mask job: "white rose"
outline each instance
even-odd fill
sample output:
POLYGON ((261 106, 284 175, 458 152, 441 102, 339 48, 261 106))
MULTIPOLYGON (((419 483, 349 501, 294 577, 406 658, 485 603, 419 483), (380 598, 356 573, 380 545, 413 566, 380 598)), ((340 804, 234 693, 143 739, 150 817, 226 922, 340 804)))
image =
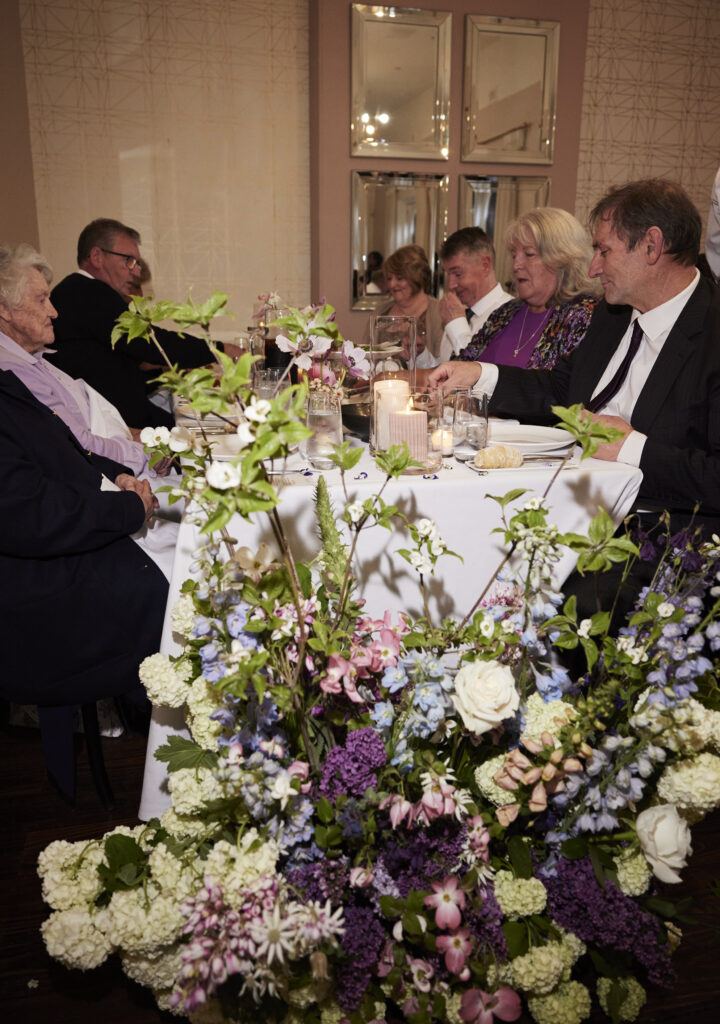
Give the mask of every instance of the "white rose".
POLYGON ((212 461, 208 467, 206 473, 207 484, 217 490, 223 490, 238 486, 241 478, 239 469, 232 464, 216 461, 212 461))
POLYGON ((640 813, 636 821, 636 830, 646 857, 658 879, 667 883, 678 883, 682 880, 677 872, 686 866, 686 857, 692 854, 690 831, 686 823, 680 816, 675 806, 668 803, 651 807, 640 813))
POLYGON ((507 667, 494 661, 477 661, 462 667, 455 678, 455 692, 453 696, 453 702, 467 729, 472 733, 481 734, 493 728, 504 719, 513 715, 519 706, 519 696, 511 670, 507 667))

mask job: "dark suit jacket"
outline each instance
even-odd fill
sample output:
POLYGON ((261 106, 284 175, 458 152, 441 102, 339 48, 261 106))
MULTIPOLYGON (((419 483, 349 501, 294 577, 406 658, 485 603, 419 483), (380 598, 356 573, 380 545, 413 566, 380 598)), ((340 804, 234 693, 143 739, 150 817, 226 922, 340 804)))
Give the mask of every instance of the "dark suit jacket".
MULTIPOLYGON (((73 272, 52 289, 51 300, 58 313, 54 326, 56 352, 47 356, 50 361, 75 378, 82 378, 116 406, 129 426, 137 428, 145 426, 173 425, 172 416, 149 401, 147 380, 157 376, 156 372, 146 373, 140 369, 140 363, 163 363, 162 357, 155 345, 138 339, 128 342, 121 339, 113 349, 111 345, 111 332, 119 315, 127 310, 127 304, 115 290, 104 282, 73 272)), ((203 365, 214 359, 205 342, 190 336, 181 337, 175 332, 156 328, 156 334, 170 360, 183 369, 203 365)))
MULTIPOLYGON (((720 291, 710 282, 702 278, 675 323, 637 401, 630 424, 647 436, 640 465, 643 477, 637 505, 689 514, 699 502, 701 516, 716 517, 720 512, 720 291)), ((500 367, 498 384, 490 402, 490 412, 495 415, 514 416, 528 422, 555 423, 550 406, 587 403, 628 326, 632 311, 627 307, 612 307, 601 301, 595 312, 585 337, 574 353, 558 362, 553 370, 545 371, 500 367)))
POLYGON ((128 535, 143 526, 145 512, 139 497, 131 492, 100 491, 102 473, 113 479, 126 468, 106 459, 85 453, 61 419, 41 404, 11 372, 0 372, 0 694, 21 703, 70 704, 124 692, 138 685, 137 667, 142 658, 158 649, 168 588, 163 574, 128 535))

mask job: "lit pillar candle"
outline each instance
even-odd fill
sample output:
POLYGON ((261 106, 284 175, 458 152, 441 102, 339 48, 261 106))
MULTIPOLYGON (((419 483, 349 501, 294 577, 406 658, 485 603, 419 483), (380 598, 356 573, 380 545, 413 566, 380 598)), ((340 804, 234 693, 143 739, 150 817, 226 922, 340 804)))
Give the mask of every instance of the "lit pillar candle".
POLYGON ((409 407, 403 410, 391 412, 389 418, 389 426, 390 444, 407 444, 412 458, 424 462, 427 458, 428 422, 427 413, 423 410, 416 410, 409 407))
POLYGON ((433 431, 431 440, 433 449, 437 451, 442 451, 442 456, 449 456, 453 454, 453 434, 451 429, 439 428, 433 431))
POLYGON ((375 446, 379 449, 386 450, 391 444, 389 429, 390 415, 397 410, 405 410, 409 400, 409 384, 406 380, 395 379, 378 380, 374 384, 375 427, 375 446))

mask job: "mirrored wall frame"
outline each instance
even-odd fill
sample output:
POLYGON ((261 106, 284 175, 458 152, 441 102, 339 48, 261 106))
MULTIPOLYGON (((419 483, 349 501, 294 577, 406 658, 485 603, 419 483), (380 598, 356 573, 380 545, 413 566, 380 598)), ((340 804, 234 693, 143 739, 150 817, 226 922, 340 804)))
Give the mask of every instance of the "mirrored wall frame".
POLYGON ((437 296, 441 281, 439 249, 447 233, 449 179, 447 175, 370 171, 352 171, 351 288, 353 310, 372 310, 388 301, 388 294, 372 291, 378 286, 373 280, 373 272, 380 262, 401 246, 415 242, 424 248, 432 271, 431 293, 437 296))
POLYGON ((476 15, 466 15, 463 104, 462 160, 546 164, 552 162, 555 123, 560 23, 555 21, 522 19, 476 15))
POLYGON ((505 288, 512 282, 511 261, 504 244, 505 234, 509 224, 516 218, 534 208, 548 206, 550 196, 550 178, 542 176, 469 176, 461 175, 459 185, 459 227, 473 226, 482 228, 493 240, 496 251, 496 277, 505 288))
POLYGON ((452 16, 450 12, 401 7, 353 4, 351 8, 351 156, 449 159, 449 113, 452 16))

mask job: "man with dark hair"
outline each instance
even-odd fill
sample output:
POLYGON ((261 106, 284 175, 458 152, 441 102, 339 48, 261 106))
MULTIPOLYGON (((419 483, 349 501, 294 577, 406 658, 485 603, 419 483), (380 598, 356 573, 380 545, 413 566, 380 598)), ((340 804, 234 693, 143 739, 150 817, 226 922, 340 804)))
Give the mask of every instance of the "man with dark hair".
POLYGON ((697 522, 717 531, 720 512, 720 294, 695 268, 702 231, 699 214, 679 184, 651 178, 613 189, 595 207, 591 215, 594 255, 589 275, 600 279, 606 299, 597 306, 584 340, 571 355, 560 360, 552 370, 529 370, 479 363, 450 362, 432 372, 431 382, 467 386, 491 395, 490 410, 494 415, 520 417, 524 422, 553 423, 552 405, 584 404, 596 419, 621 431, 621 440, 599 447, 597 458, 636 465, 644 472, 637 503, 643 526, 655 524, 659 510, 670 510, 672 530, 688 525, 698 504, 697 522))
MULTIPOLYGON (((111 333, 118 316, 126 310, 131 296, 142 294, 143 264, 139 249, 140 236, 136 230, 112 219, 99 218, 85 227, 79 237, 77 255, 79 271, 71 274, 56 285, 51 294, 51 301, 58 314, 55 326, 55 353, 48 356, 49 360, 72 377, 82 378, 116 407, 130 428, 175 424, 173 416, 149 400, 149 380, 156 376, 162 360, 157 348, 151 343, 136 339, 129 343, 122 340, 112 349, 111 333)), ((205 342, 190 336, 181 337, 175 332, 156 329, 157 338, 171 362, 186 369, 211 362, 213 357, 205 342)))
POLYGON ((446 291, 440 302, 440 313, 445 329, 438 358, 431 361, 419 359, 418 366, 430 367, 462 351, 484 324, 489 314, 512 298, 497 282, 494 267, 495 254, 492 239, 479 227, 467 227, 458 230, 448 237, 440 248, 440 255, 445 273, 446 291))

